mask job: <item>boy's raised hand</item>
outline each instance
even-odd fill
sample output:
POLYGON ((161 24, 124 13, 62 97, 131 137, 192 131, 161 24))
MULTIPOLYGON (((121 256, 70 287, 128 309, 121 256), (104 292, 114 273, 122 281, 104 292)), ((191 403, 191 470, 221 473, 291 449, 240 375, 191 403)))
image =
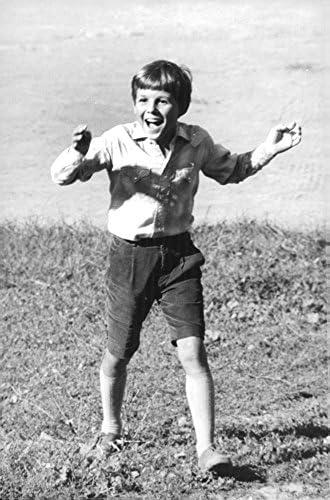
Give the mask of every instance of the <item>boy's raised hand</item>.
POLYGON ((74 130, 72 136, 72 144, 73 148, 79 152, 84 155, 86 155, 88 151, 92 137, 92 135, 88 128, 87 124, 79 124, 74 130))
POLYGON ((296 122, 292 122, 286 125, 280 124, 272 128, 269 133, 264 143, 269 151, 273 152, 274 156, 287 150, 288 150, 297 145, 301 142, 301 127, 296 124, 296 122))

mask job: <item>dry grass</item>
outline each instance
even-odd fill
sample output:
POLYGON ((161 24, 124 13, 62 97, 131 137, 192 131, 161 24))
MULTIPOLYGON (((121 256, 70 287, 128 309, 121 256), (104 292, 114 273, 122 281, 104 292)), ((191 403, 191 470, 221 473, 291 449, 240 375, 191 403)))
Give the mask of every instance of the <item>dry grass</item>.
POLYGON ((3 339, 2 383, 1 498, 127 498, 166 499, 265 498, 265 494, 281 494, 283 498, 326 498, 326 476, 327 429, 325 396, 327 391, 326 376, 325 253, 323 235, 283 231, 279 228, 247 222, 198 227, 193 237, 207 257, 204 272, 208 351, 216 386, 217 421, 216 435, 233 455, 235 467, 231 478, 221 478, 199 474, 196 465, 193 433, 184 393, 183 373, 168 341, 168 332, 157 306, 146 321, 141 349, 131 361, 124 414, 125 444, 123 450, 106 460, 98 458, 88 444, 100 427, 101 414, 98 381, 98 372, 106 328, 103 318, 105 296, 103 282, 107 250, 107 233, 88 225, 46 227, 33 222, 20 226, 8 222, 1 226, 2 245, 1 296, 3 339))

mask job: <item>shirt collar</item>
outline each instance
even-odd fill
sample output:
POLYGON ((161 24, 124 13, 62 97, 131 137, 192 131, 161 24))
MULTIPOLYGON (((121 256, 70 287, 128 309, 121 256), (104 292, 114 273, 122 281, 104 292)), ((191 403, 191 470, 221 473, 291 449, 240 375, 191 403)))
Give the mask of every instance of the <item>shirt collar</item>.
MULTIPOLYGON (((193 146, 197 146, 203 138, 194 130, 192 130, 192 127, 182 122, 178 122, 177 125, 176 132, 174 140, 178 137, 182 137, 185 141, 190 142, 193 146)), ((139 122, 135 121, 132 125, 133 125, 131 133, 132 140, 145 140, 147 137, 142 127, 139 122)))
POLYGON ((201 128, 200 127, 188 125, 184 123, 178 121, 176 136, 180 136, 188 142, 190 142, 193 147, 197 147, 204 139, 205 138, 205 134, 201 128))
POLYGON ((131 136, 133 140, 142 140, 147 138, 139 122, 135 121, 132 125, 131 136))

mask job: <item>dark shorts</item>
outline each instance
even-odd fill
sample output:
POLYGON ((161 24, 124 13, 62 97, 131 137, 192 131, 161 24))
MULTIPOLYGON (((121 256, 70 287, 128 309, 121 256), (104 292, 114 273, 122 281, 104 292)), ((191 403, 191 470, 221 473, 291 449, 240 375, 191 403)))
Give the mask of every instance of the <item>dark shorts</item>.
POLYGON ((138 242, 130 242, 110 234, 109 264, 106 274, 108 328, 108 349, 112 354, 121 359, 130 359, 139 346, 142 324, 155 300, 160 304, 171 331, 171 340, 175 346, 178 339, 193 336, 203 338, 205 329, 204 324, 203 295, 200 266, 204 264, 204 258, 201 252, 193 245, 189 233, 182 234, 165 238, 145 239, 138 242))

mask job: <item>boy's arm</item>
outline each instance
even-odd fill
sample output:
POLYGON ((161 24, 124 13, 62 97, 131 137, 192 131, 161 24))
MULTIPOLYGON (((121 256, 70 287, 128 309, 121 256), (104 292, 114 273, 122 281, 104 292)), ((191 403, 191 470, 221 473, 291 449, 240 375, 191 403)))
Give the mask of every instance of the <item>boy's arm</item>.
POLYGON ((80 125, 73 131, 72 141, 72 145, 61 153, 51 166, 51 173, 52 179, 56 184, 63 185, 71 184, 77 180, 86 181, 90 179, 94 173, 110 166, 111 160, 106 148, 104 139, 100 137, 92 139, 92 136, 86 125, 80 125))
POLYGON ((217 152, 213 160, 203 168, 203 172, 208 176, 213 178, 222 184, 233 183, 238 183, 250 176, 255 174, 271 161, 276 155, 292 148, 301 142, 301 128, 294 122, 288 125, 277 125, 271 129, 265 141, 253 151, 237 155, 233 154, 221 147, 216 146, 217 152))

